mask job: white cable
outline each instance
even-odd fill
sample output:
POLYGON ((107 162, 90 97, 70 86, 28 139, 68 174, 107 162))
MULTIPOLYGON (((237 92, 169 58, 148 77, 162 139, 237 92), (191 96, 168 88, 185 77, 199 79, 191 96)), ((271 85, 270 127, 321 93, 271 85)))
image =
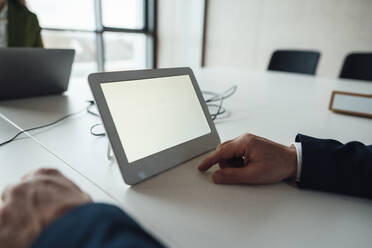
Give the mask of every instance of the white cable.
MULTIPOLYGON (((47 151, 70 168, 96 187, 100 190, 107 196, 113 200, 118 204, 121 205, 121 202, 115 197, 108 192, 96 183, 91 179, 75 168, 73 167, 66 161, 48 148, 41 142, 32 136, 27 132, 24 132, 24 134, 33 140, 40 145, 47 151)), ((0 112, 0 116, 11 124, 15 127, 22 131, 24 131, 24 130, 11 120, 7 117, 1 113, 0 112)))

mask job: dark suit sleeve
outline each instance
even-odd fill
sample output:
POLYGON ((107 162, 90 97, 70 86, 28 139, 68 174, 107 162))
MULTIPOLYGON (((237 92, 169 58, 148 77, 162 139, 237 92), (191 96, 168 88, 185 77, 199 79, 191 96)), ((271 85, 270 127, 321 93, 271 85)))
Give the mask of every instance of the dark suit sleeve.
POLYGON ((334 140, 324 139, 319 139, 299 134, 296 137, 296 142, 301 142, 302 146, 302 166, 299 187, 333 192, 365 197, 372 198, 372 146, 367 146, 359 142, 352 142, 344 144, 334 140))
POLYGON ((66 214, 55 221, 50 225, 44 229, 37 239, 32 243, 32 248, 76 248, 99 248, 103 247, 107 248, 144 247, 164 247, 161 243, 147 233, 131 218, 120 209, 111 205, 95 203, 89 203, 76 208, 66 214))

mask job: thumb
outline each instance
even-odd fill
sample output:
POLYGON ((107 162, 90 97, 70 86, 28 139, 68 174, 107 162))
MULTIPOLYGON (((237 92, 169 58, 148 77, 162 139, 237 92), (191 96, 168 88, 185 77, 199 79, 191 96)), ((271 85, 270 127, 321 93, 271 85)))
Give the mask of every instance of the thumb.
POLYGON ((258 175, 258 171, 253 167, 247 166, 248 167, 236 168, 224 168, 219 170, 214 173, 213 172, 212 178, 215 184, 233 184, 250 183, 254 183, 257 179, 258 175))

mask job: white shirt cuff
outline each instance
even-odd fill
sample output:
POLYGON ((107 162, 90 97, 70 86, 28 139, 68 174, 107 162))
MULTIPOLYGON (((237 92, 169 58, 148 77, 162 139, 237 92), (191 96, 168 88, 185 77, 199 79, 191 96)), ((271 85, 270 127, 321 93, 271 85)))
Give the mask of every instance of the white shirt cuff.
POLYGON ((291 145, 293 145, 295 147, 297 155, 297 172, 296 181, 299 182, 300 182, 301 173, 302 165, 302 146, 300 142, 292 142, 291 145))

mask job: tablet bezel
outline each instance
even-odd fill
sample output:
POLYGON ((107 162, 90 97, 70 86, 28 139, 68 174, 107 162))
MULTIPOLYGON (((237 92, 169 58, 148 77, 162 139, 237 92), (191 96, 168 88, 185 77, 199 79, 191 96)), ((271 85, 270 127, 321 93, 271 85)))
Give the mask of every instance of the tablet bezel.
POLYGON ((140 70, 113 72, 97 73, 90 74, 88 77, 89 84, 110 143, 115 157, 125 183, 129 185, 133 185, 167 170, 213 149, 220 143, 220 139, 201 92, 195 77, 191 69, 186 68, 170 68, 162 69, 140 70), (176 76, 181 75, 188 75, 190 78, 208 124, 211 132, 207 134, 183 143, 133 162, 129 164, 119 136, 102 90, 101 84, 107 83, 127 81, 176 76))

